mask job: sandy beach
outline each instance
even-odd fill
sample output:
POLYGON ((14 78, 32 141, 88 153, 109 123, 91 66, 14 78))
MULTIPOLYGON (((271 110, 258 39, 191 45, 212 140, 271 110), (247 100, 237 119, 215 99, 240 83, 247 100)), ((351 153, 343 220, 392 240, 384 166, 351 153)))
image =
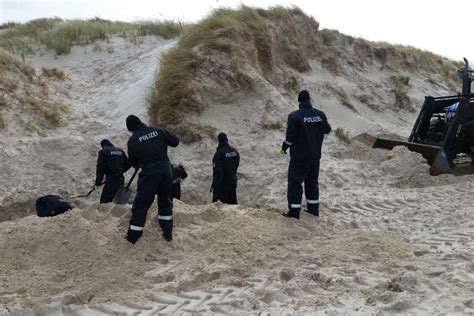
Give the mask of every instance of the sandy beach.
POLYGON ((163 241, 156 219, 156 205, 150 209, 143 237, 134 247, 124 239, 131 206, 99 205, 96 192, 86 199, 71 197, 87 192, 93 183, 99 142, 104 138, 125 149, 129 135, 125 126, 125 118, 132 113, 147 120, 146 98, 155 78, 161 56, 175 46, 178 41, 147 37, 137 45, 115 36, 101 52, 95 45, 75 46, 70 54, 59 56, 45 49, 28 58, 34 68, 57 67, 65 72, 67 80, 49 82, 49 94, 66 106, 65 118, 57 129, 38 127, 37 131, 27 132, 21 127, 20 109, 9 109, 6 116, 12 123, 2 132, 0 214, 0 315, 79 315, 236 314, 275 315, 300 314, 323 315, 435 315, 468 315, 474 313, 474 214, 471 200, 474 184, 473 174, 429 176, 429 167, 420 155, 398 147, 391 151, 371 149, 373 137, 385 133, 406 139, 425 96, 429 93, 440 95, 450 92, 446 85, 427 82, 424 73, 411 73, 409 96, 416 109, 378 109, 351 98, 354 109, 344 106, 334 93, 328 93, 327 82, 336 84, 352 96, 386 92, 380 99, 390 100, 390 91, 384 85, 395 70, 373 65, 337 78, 317 60, 310 60, 311 70, 298 75, 300 86, 310 91, 314 105, 324 111, 334 129, 341 126, 350 134, 351 143, 346 143, 331 133, 324 142, 320 181, 321 217, 316 218, 303 213, 300 221, 281 217, 286 208, 286 183, 288 158, 276 154, 284 138, 286 116, 297 107, 296 96, 255 75, 256 92, 242 95, 229 102, 215 100, 199 115, 192 116, 192 122, 210 125, 228 134, 230 141, 241 153, 238 188, 239 205, 203 204, 212 176, 212 158, 217 142, 210 138, 169 150, 172 162, 182 162, 190 177, 183 182, 183 201, 176 201, 174 210, 175 234, 172 244, 163 241), (58 194, 73 202, 73 210, 57 217, 40 218, 35 215, 34 200, 44 194, 58 194), (276 122, 281 122, 276 128, 263 128, 276 122))

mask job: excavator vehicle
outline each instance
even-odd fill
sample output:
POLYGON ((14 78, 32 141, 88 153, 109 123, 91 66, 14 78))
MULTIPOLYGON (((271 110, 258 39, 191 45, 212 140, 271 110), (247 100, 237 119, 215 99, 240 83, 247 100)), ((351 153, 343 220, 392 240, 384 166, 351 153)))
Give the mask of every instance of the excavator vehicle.
POLYGON ((407 141, 403 141, 384 138, 377 138, 373 144, 373 148, 381 148, 390 150, 397 146, 405 146, 410 150, 421 154, 427 161, 430 166, 430 174, 435 175, 446 173, 450 173, 458 160, 464 156, 469 155, 474 160, 474 96, 471 92, 471 83, 474 76, 474 70, 470 69, 468 60, 464 57, 464 67, 458 70, 458 74, 462 81, 462 92, 458 95, 436 97, 426 96, 422 107, 407 141))

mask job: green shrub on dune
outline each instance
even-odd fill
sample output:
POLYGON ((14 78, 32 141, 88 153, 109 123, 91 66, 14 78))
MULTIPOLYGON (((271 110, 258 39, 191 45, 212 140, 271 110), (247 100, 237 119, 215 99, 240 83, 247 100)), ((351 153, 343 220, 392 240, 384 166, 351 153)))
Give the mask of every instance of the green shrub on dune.
POLYGON ((0 26, 3 30, 0 34, 0 47, 14 53, 30 53, 34 51, 35 46, 42 44, 47 46, 47 48, 55 51, 57 55, 69 53, 73 45, 79 44, 80 45, 92 43, 98 40, 104 40, 114 35, 121 36, 128 38, 134 38, 140 36, 151 35, 160 36, 167 39, 175 37, 179 35, 184 26, 181 22, 167 21, 149 21, 129 23, 123 22, 110 21, 98 18, 86 20, 65 20, 54 18, 52 19, 40 19, 34 20, 25 24, 9 23, 0 26))

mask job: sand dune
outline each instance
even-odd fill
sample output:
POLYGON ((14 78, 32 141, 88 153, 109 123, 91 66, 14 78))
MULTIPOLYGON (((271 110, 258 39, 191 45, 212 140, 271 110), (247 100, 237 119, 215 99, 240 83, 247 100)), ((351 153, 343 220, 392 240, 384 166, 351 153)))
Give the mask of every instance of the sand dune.
MULTIPOLYGON (((264 129, 261 123, 284 122, 288 113, 296 108, 295 96, 282 93, 267 81, 260 80, 255 92, 228 103, 215 102, 192 120, 225 131, 242 156, 238 190, 240 206, 199 205, 210 185, 211 159, 216 143, 212 138, 171 150, 172 161, 184 163, 190 175, 183 185, 183 201, 175 204, 175 237, 171 245, 162 240, 155 218, 156 209, 150 210, 143 238, 133 247, 124 240, 130 206, 98 205, 95 193, 88 199, 71 199, 77 208, 53 219, 32 216, 34 199, 42 194, 57 193, 67 198, 87 190, 92 183, 99 141, 106 136, 123 148, 128 138, 123 119, 131 113, 146 117, 145 98, 161 54, 175 45, 175 41, 148 38, 138 46, 117 38, 112 41, 114 52, 94 51, 94 46, 74 47, 72 54, 55 58, 49 51, 31 57, 34 67, 59 67, 70 77, 63 83, 54 83, 54 94, 68 106, 67 121, 60 127, 27 134, 11 125, 2 140, 2 169, 0 203, 0 314, 102 315, 114 313, 151 315, 160 313, 275 314, 302 313, 327 315, 350 314, 440 314, 461 315, 474 313, 474 215, 472 208, 473 175, 430 177, 423 158, 400 147, 390 152, 370 149, 370 134, 389 133, 406 136, 417 112, 408 110, 390 109, 375 111, 366 105, 355 102, 357 112, 341 105, 337 98, 323 89, 324 82, 336 78, 314 60, 311 71, 302 74, 303 86, 309 89, 317 106, 323 109, 334 127, 343 127, 354 137, 349 145, 332 135, 326 138, 321 165, 321 219, 303 213, 301 221, 285 219, 280 215, 286 208, 286 173, 288 160, 275 154, 284 136, 284 128, 264 129)), ((414 73, 410 97, 421 105, 423 95, 430 87, 423 76, 414 73)), ((374 66, 363 83, 382 81, 387 72, 374 66)), ((336 81, 344 89, 362 89, 352 83, 362 74, 357 73, 336 81)), ((442 85, 436 92, 448 92, 442 85)))

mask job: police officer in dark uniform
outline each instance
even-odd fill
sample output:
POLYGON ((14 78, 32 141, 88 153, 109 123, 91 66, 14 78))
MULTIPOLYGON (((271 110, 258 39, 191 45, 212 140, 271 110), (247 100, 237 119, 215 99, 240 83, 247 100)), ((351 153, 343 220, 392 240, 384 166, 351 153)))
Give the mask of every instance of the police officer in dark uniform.
POLYGON ((279 153, 284 155, 289 147, 291 156, 288 171, 288 190, 287 194, 289 211, 284 216, 299 219, 302 200, 302 183, 304 182, 305 193, 307 205, 307 212, 315 216, 319 216, 319 193, 318 182, 322 144, 325 134, 330 134, 331 128, 328 122, 326 116, 323 112, 313 108, 308 91, 303 90, 298 94, 299 110, 292 112, 288 117, 286 138, 281 147, 279 153))
POLYGON ((95 189, 100 192, 104 176, 106 177, 105 184, 103 188, 100 200, 100 203, 107 203, 112 201, 117 191, 124 183, 124 177, 123 175, 130 167, 127 156, 123 150, 115 146, 107 139, 103 139, 100 144, 102 148, 98 154, 96 173, 95 189))
POLYGON ((187 178, 187 172, 186 172, 184 167, 180 164, 178 165, 172 165, 172 183, 171 198, 177 199, 180 200, 181 198, 181 182, 185 179, 187 178))
POLYGON ((150 127, 141 122, 139 118, 133 115, 129 115, 126 120, 126 124, 129 131, 134 132, 128 142, 128 152, 130 164, 136 168, 142 168, 138 178, 137 193, 132 208, 132 216, 130 220, 127 236, 128 241, 135 244, 142 235, 148 210, 157 194, 158 200, 158 220, 163 233, 163 236, 166 241, 171 241, 173 224, 172 203, 170 196, 172 185, 172 176, 171 165, 167 153, 168 146, 175 147, 179 145, 179 138, 169 131, 164 128, 158 127, 150 127))
POLYGON ((238 151, 236 149, 229 145, 227 135, 221 132, 218 136, 218 146, 213 158, 213 181, 212 185, 213 195, 213 202, 220 201, 227 204, 237 204, 236 190, 237 186, 237 175, 236 175, 239 164, 240 158, 238 151))

